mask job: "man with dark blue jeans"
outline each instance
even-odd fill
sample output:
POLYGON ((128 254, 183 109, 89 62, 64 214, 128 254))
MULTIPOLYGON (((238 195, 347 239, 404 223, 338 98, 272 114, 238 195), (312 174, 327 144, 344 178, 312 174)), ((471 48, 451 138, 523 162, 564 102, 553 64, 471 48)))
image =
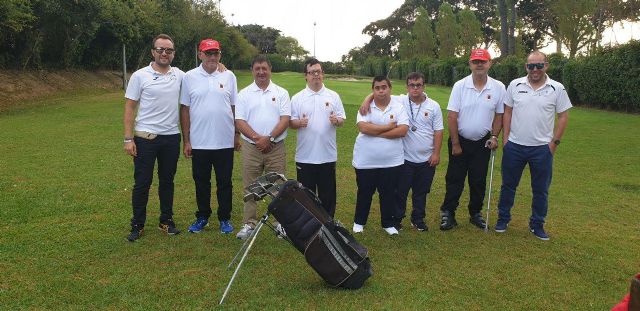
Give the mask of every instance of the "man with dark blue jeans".
POLYGON ((184 74, 180 69, 170 66, 175 52, 173 41, 169 36, 162 34, 154 38, 151 53, 154 59, 150 65, 135 72, 131 77, 125 95, 126 100, 124 118, 124 149, 127 154, 133 157, 135 183, 132 193, 132 202, 133 216, 131 220, 131 231, 127 239, 132 242, 140 238, 143 233, 146 220, 146 208, 154 171, 154 165, 157 158, 159 183, 158 192, 161 210, 159 228, 171 236, 180 233, 172 219, 173 211, 174 178, 179 156, 178 104, 180 85, 184 74))
POLYGON ((502 177, 503 181, 498 208, 498 220, 495 228, 495 232, 505 232, 511 219, 510 211, 514 204, 515 193, 525 166, 529 165, 533 195, 531 207, 532 213, 529 222, 529 229, 538 238, 542 240, 550 240, 544 229, 544 224, 548 209, 548 191, 552 177, 553 155, 557 149, 568 122, 568 111, 572 106, 564 86, 560 83, 549 78, 546 74, 549 65, 545 54, 535 50, 528 56, 526 66, 527 76, 512 81, 508 87, 504 117, 504 149, 502 163, 502 177), (554 120, 557 113, 558 119, 557 125, 554 131, 554 120))

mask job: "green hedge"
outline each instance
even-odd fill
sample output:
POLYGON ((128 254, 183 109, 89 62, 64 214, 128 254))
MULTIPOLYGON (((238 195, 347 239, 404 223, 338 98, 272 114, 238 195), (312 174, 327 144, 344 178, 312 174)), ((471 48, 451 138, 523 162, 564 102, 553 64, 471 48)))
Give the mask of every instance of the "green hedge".
POLYGON ((614 48, 606 48, 592 56, 581 58, 568 63, 563 73, 565 87, 567 87, 573 103, 601 108, 627 112, 640 112, 640 41, 634 41, 614 48))

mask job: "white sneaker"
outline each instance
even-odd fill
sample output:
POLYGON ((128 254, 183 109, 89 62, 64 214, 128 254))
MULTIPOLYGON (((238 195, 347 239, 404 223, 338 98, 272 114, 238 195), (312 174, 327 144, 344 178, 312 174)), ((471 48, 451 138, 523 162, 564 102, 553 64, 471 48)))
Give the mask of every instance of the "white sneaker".
POLYGON ((282 225, 278 223, 275 228, 276 230, 276 234, 279 239, 282 239, 287 237, 286 231, 285 230, 282 226, 282 225))
POLYGON ((354 223, 352 231, 355 233, 362 233, 364 229, 364 226, 356 223, 354 223))
POLYGON ((236 237, 243 240, 249 237, 253 231, 254 229, 248 224, 244 224, 240 231, 236 234, 236 237))
POLYGON ((384 228, 385 231, 390 235, 397 235, 399 234, 398 230, 394 227, 387 227, 389 228, 384 228))

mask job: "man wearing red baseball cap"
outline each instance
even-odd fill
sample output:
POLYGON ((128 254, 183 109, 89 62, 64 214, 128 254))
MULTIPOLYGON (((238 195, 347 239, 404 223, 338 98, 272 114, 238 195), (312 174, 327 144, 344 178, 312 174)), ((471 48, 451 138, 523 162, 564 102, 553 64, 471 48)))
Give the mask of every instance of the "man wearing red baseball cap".
POLYGON ((212 212, 211 205, 211 177, 212 167, 215 172, 218 204, 217 217, 220 224, 220 232, 224 234, 230 233, 234 230, 230 220, 232 208, 232 188, 233 154, 234 148, 239 149, 239 135, 235 130, 234 119, 237 94, 237 78, 230 70, 220 71, 221 48, 218 41, 211 39, 205 39, 200 42, 198 57, 202 62, 200 66, 186 73, 182 83, 180 102, 180 115, 183 139, 183 152, 186 158, 192 158, 192 173, 196 191, 197 210, 195 214, 197 220, 188 228, 189 232, 196 233, 202 231, 208 224, 212 212))
POLYGON ((470 54, 469 64, 472 74, 454 83, 447 108, 448 112, 447 118, 449 133, 448 147, 449 153, 449 159, 446 177, 446 192, 444 201, 441 207, 441 230, 449 230, 457 226, 455 214, 467 175, 469 180, 470 198, 468 207, 470 218, 470 223, 483 230, 487 226, 481 214, 485 193, 486 179, 491 151, 498 147, 497 137, 502 129, 502 117, 506 93, 505 87, 503 83, 488 76, 488 71, 491 66, 491 57, 487 49, 473 49, 470 54))

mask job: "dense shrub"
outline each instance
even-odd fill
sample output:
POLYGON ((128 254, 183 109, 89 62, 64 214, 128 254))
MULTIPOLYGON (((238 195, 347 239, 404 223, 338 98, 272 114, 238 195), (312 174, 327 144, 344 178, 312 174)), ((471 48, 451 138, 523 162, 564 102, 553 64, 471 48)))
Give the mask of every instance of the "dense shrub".
POLYGON ((526 71, 524 67, 525 60, 513 55, 509 55, 511 56, 502 57, 495 59, 493 64, 489 71, 489 76, 502 82, 507 86, 511 81, 515 79, 526 75, 526 71))
POLYGON ((627 44, 613 48, 606 48, 591 56, 580 59, 570 65, 570 69, 565 70, 564 77, 572 89, 574 104, 582 104, 602 108, 631 112, 640 112, 640 41, 633 41, 627 44))

